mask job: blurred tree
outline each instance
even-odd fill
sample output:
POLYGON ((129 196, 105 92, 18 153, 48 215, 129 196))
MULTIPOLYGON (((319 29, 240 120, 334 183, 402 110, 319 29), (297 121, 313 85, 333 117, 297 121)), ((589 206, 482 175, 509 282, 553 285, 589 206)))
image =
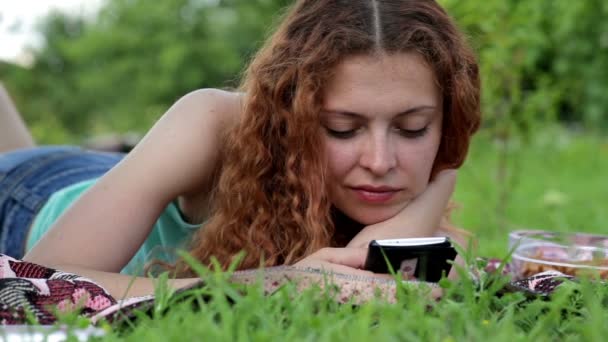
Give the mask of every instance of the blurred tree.
POLYGON ((608 89, 608 2, 603 0, 571 1, 561 0, 553 4, 552 15, 557 16, 551 28, 552 38, 552 50, 548 55, 554 59, 549 71, 553 76, 553 81, 560 84, 563 89, 563 98, 559 114, 560 119, 570 121, 580 121, 581 116, 587 124, 587 128, 602 128, 605 132, 608 128, 608 97, 605 93, 608 89))
POLYGON ((533 1, 517 0, 505 1, 439 0, 471 36, 479 54, 483 84, 484 114, 487 120, 486 125, 495 127, 503 135, 515 132, 527 136, 534 124, 548 119, 557 118, 563 122, 583 124, 589 129, 608 129, 608 97, 603 95, 608 87, 608 1, 594 0, 575 2, 568 0, 537 0, 533 1))
POLYGON ((58 124, 52 125, 55 129, 62 127, 75 137, 111 130, 115 131, 144 130, 181 95, 201 87, 236 87, 245 60, 249 59, 271 28, 273 20, 288 1, 240 0, 213 1, 209 0, 167 0, 160 2, 137 0, 108 0, 92 21, 59 13, 50 14, 40 27, 46 41, 45 47, 35 53, 35 63, 27 73, 11 72, 8 78, 13 90, 20 94, 16 100, 30 123, 44 122, 45 126, 53 118, 57 118, 58 124))

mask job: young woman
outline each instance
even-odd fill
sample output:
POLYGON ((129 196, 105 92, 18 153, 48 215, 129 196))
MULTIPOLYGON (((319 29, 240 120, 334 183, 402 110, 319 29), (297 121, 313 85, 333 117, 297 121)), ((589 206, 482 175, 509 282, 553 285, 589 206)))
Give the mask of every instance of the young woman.
MULTIPOLYGON (((26 260, 89 276, 117 295, 123 295, 134 277, 117 272, 134 274, 134 268, 154 258, 172 260, 150 251, 187 246, 194 257, 208 265, 214 256, 225 268, 241 250, 246 254, 238 269, 283 265, 315 268, 352 275, 378 276, 360 269, 365 257, 365 247, 371 239, 443 235, 441 220, 454 185, 455 171, 465 159, 471 135, 478 129, 480 119, 478 70, 475 58, 454 23, 434 0, 299 0, 248 67, 239 93, 208 89, 192 92, 175 103, 130 153, 124 156, 55 147, 20 149, 0 157, 3 252, 17 256, 27 249, 26 260)), ((129 295, 152 293, 152 280, 140 276, 131 284, 129 295)), ((194 275, 185 262, 177 261, 176 274, 186 277, 194 275)), ((192 283, 192 278, 172 279, 175 287, 192 283)))

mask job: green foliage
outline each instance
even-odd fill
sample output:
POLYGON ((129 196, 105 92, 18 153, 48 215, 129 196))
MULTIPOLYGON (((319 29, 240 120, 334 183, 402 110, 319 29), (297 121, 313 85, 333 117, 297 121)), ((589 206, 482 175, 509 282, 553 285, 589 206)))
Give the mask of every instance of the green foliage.
POLYGON ((237 85, 244 62, 250 58, 267 34, 273 20, 286 1, 241 0, 219 1, 189 0, 169 0, 160 2, 116 0, 108 0, 97 16, 90 20, 54 13, 47 17, 40 27, 47 44, 35 54, 35 63, 30 70, 0 73, 39 140, 41 136, 36 128, 40 124, 44 129, 63 130, 69 135, 76 138, 107 131, 144 131, 179 97, 194 89, 208 87, 233 87, 237 85))
POLYGON ((589 129, 608 128, 608 122, 608 97, 603 96, 608 85, 608 2, 597 0, 575 2, 567 0, 510 1, 442 0, 441 2, 469 35, 479 55, 483 85, 483 101, 486 124, 497 128, 499 137, 522 133, 527 136, 537 123, 556 118, 564 122, 583 124, 589 129))

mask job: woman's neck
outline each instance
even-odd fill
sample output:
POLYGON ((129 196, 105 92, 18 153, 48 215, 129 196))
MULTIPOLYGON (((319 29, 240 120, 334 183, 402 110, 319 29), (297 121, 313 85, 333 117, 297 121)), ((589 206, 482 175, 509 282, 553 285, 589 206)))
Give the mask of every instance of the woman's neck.
POLYGON ((332 206, 331 214, 335 229, 334 240, 334 245, 340 247, 344 246, 365 227, 364 225, 352 219, 336 208, 332 206))

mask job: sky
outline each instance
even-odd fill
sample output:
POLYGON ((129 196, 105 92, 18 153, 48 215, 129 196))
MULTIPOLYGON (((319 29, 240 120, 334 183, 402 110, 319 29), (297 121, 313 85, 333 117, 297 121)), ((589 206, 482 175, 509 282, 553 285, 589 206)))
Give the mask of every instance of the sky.
POLYGON ((35 29, 36 22, 47 14, 52 10, 57 10, 77 14, 85 14, 94 13, 99 6, 102 0, 0 0, 0 60, 13 62, 22 64, 26 62, 27 57, 24 53, 25 46, 38 46, 41 42, 41 37, 36 34, 35 29))

